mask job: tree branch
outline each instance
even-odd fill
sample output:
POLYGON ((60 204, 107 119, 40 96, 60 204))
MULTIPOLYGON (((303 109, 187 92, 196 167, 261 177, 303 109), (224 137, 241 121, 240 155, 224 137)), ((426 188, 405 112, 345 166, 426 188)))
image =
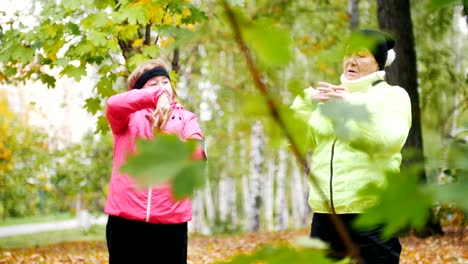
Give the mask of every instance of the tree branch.
MULTIPOLYGON (((248 69, 256 87, 264 97, 266 101, 270 114, 275 122, 277 123, 289 142, 294 155, 305 171, 309 176, 310 168, 305 158, 301 154, 299 148, 294 139, 291 133, 287 128, 285 122, 279 113, 278 107, 268 92, 268 90, 265 84, 261 79, 261 75, 255 64, 249 49, 242 37, 239 25, 233 12, 226 0, 221 0, 234 35, 234 37, 247 63, 248 69)), ((334 212, 330 215, 333 223, 339 235, 346 247, 348 254, 355 259, 361 262, 361 258, 358 250, 352 241, 343 223, 334 212)), ((312 174, 310 178, 314 186, 319 193, 324 202, 328 199, 326 196, 320 189, 316 178, 312 174)))
POLYGON ((151 25, 152 27, 151 23, 148 23, 145 27, 145 37, 144 44, 146 45, 150 45, 151 43, 151 25))

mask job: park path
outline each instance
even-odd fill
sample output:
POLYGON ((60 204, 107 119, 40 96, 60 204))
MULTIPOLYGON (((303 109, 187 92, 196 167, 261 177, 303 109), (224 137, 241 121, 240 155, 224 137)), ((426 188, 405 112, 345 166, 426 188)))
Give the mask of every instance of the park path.
POLYGON ((0 237, 4 237, 17 235, 30 234, 40 232, 51 231, 55 231, 67 229, 71 229, 80 228, 89 229, 93 225, 97 224, 102 225, 106 224, 107 220, 107 215, 93 216, 85 213, 80 215, 76 218, 68 220, 46 222, 42 223, 21 224, 17 225, 10 226, 0 227, 0 237))

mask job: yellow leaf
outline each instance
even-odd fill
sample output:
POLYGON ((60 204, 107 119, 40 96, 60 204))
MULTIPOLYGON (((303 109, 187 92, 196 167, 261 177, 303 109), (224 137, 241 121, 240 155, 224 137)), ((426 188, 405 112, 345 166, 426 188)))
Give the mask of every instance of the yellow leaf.
POLYGON ((190 8, 189 10, 186 6, 182 11, 183 18, 184 17, 186 17, 191 15, 191 13, 190 8))
POLYGON ((168 13, 166 13, 163 20, 163 24, 165 25, 169 25, 169 26, 174 24, 173 21, 172 15, 168 13))
POLYGON ((183 17, 181 14, 175 14, 173 17, 174 21, 175 19, 175 24, 178 25, 180 25, 183 17))
POLYGON ((143 44, 144 40, 142 38, 138 38, 133 41, 132 46, 133 48, 137 48, 139 47, 143 44))

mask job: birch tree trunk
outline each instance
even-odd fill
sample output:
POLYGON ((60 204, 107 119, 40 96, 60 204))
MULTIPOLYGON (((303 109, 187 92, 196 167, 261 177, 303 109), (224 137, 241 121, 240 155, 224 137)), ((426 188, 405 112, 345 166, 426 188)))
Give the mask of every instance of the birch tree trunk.
POLYGON ((269 159, 268 164, 267 174, 265 178, 265 185, 263 198, 264 204, 264 217, 266 226, 266 230, 270 231, 274 229, 273 212, 274 214, 274 180, 276 172, 275 158, 273 154, 269 159))
POLYGON ((260 220, 261 196, 262 192, 261 179, 263 172, 263 166, 264 156, 263 158, 264 140, 263 142, 264 136, 263 127, 260 121, 256 121, 252 128, 251 140, 250 159, 250 176, 251 174, 250 183, 250 200, 249 200, 251 211, 249 217, 248 216, 247 230, 251 232, 255 232, 260 230, 260 220))
MULTIPOLYGON (((226 195, 228 210, 229 208, 228 214, 228 218, 232 225, 237 225, 237 219, 236 196, 236 186, 234 176, 234 171, 238 168, 235 162, 234 144, 230 143, 228 146, 228 167, 227 165, 228 171, 228 176, 226 180, 227 188, 225 195, 226 195)), ((234 132, 234 119, 229 119, 228 133, 231 139, 230 142, 233 142, 235 130, 234 132)), ((234 108, 234 102, 232 102, 232 108, 234 108)))
POLYGON ((215 211, 211 188, 209 182, 207 182, 203 192, 203 199, 206 211, 206 220, 208 224, 208 233, 212 233, 211 227, 214 225, 215 217, 215 211))
POLYGON ((192 220, 189 222, 188 227, 188 232, 193 233, 202 233, 203 225, 204 225, 203 208, 202 193, 201 191, 197 191, 194 195, 191 200, 192 202, 192 220))
POLYGON ((279 152, 278 168, 276 182, 276 230, 285 230, 288 226, 288 201, 286 197, 286 183, 287 155, 285 150, 281 149, 279 152))
MULTIPOLYGON (((244 221, 243 221, 242 225, 245 229, 247 226, 248 219, 252 214, 252 209, 250 206, 250 186, 249 182, 250 180, 249 173, 245 173, 245 170, 242 170, 241 184, 242 188, 242 201, 243 217, 244 221)), ((244 157, 248 156, 247 155, 247 146, 245 138, 245 136, 241 133, 239 136, 241 144, 240 145, 240 150, 239 148, 240 153, 239 164, 244 164, 245 162, 244 157)))
POLYGON ((244 215, 245 222, 243 224, 244 227, 248 228, 248 223, 253 214, 253 210, 250 205, 251 195, 250 193, 249 174, 244 174, 242 177, 242 190, 245 190, 241 193, 243 193, 242 199, 243 203, 244 215))
MULTIPOLYGON (((296 214, 293 213, 294 219, 294 224, 296 228, 304 227, 308 218, 308 213, 307 208, 308 206, 305 198, 307 192, 307 188, 304 188, 304 181, 303 181, 305 174, 300 170, 299 170, 297 166, 292 166, 292 178, 293 176, 291 191, 291 200, 293 204, 293 212, 296 211, 296 214)), ((292 160, 293 164, 296 160, 292 160)))
POLYGON ((227 221, 227 215, 229 210, 228 205, 228 200, 226 196, 226 195, 228 191, 228 177, 224 171, 221 176, 221 178, 218 184, 218 203, 219 219, 223 222, 227 221))

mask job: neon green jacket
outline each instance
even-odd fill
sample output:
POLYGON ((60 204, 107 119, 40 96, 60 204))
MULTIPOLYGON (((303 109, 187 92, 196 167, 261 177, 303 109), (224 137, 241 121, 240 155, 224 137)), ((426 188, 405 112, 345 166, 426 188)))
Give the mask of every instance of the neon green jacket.
POLYGON ((374 198, 358 196, 356 192, 369 183, 373 182, 381 186, 385 184, 385 171, 398 172, 402 159, 400 151, 406 140, 411 124, 411 104, 408 94, 403 88, 396 86, 391 86, 383 80, 385 75, 385 71, 380 71, 355 80, 348 80, 341 76, 341 85, 348 88, 349 97, 345 100, 334 100, 321 103, 312 103, 310 98, 311 88, 304 90, 304 98, 297 96, 291 107, 301 119, 307 122, 310 133, 306 145, 312 150, 311 165, 311 175, 317 179, 320 189, 328 199, 324 200, 309 178, 309 204, 314 212, 323 213, 330 213, 334 211, 339 214, 352 213, 359 213, 376 203, 374 198), (360 118, 360 113, 368 113, 367 118, 360 118), (324 115, 331 110, 334 114, 324 115))

